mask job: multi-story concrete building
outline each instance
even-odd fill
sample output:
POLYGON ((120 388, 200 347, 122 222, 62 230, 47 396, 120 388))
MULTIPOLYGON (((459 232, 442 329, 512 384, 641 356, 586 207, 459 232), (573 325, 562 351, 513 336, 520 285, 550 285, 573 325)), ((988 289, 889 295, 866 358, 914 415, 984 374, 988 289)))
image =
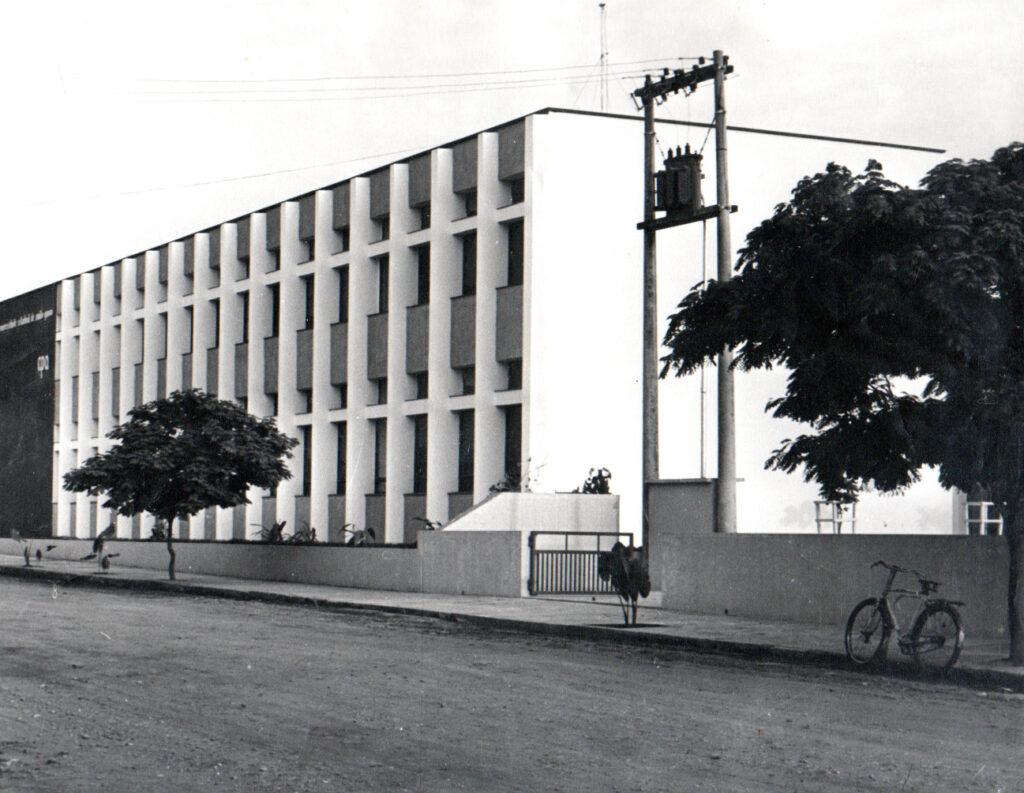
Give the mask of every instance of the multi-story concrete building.
MULTIPOLYGON (((253 492, 246 507, 208 511, 175 530, 184 537, 225 540, 250 537, 274 520, 315 527, 321 539, 341 540, 346 526, 371 527, 390 543, 413 540, 421 518, 445 522, 479 502, 496 483, 526 480, 537 491, 571 490, 597 465, 611 468, 626 530, 639 527, 641 296, 642 137, 638 119, 549 109, 235 218, 0 304, 0 352, 12 380, 30 383, 0 410, 6 462, 0 477, 21 494, 0 518, 0 530, 17 524, 22 532, 89 537, 112 519, 93 498, 60 489, 62 475, 111 443, 104 436, 137 404, 192 386, 238 401, 255 414, 276 416, 281 429, 299 439, 291 477, 273 493, 253 492), (7 449, 17 446, 33 465, 11 464, 7 449), (36 405, 30 421, 19 418, 28 403, 36 405)), ((934 150, 737 128, 733 142, 734 197, 751 208, 750 225, 762 219, 800 176, 840 158, 900 157, 894 176, 914 180, 936 159, 934 150)), ((663 386, 662 459, 686 451, 674 474, 696 476, 696 381, 663 386)), ((697 231, 658 235, 663 283, 658 312, 663 317, 700 275, 697 231)), ((741 414, 740 455, 754 462, 744 474, 755 505, 778 485, 755 479, 764 455, 750 449, 741 414)), ((118 537, 148 537, 152 517, 116 518, 118 537)), ((664 122, 658 132, 671 145, 685 126, 664 122)))

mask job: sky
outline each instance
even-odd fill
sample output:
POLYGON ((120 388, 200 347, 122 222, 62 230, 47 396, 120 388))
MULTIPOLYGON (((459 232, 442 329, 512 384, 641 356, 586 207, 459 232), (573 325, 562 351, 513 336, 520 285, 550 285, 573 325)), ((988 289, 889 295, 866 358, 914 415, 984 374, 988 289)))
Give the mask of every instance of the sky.
MULTIPOLYGON (((0 299, 133 254, 195 230, 542 107, 601 108, 599 4, 590 0, 449 0, 445 2, 312 0, 149 3, 127 2, 44 2, 5 4, 0 14, 0 90, 5 108, 0 143, 0 234, 5 244, 0 299)), ((673 59, 726 51, 736 70, 728 89, 731 124, 941 147, 957 157, 988 157, 998 146, 1024 138, 1024 96, 1014 75, 1024 73, 1024 5, 1012 0, 972 2, 890 0, 852 3, 655 0, 607 0, 608 111, 635 114, 629 94, 646 67, 690 65, 673 59)), ((667 118, 709 121, 711 92, 704 89, 688 100, 677 97, 658 111, 667 118)))

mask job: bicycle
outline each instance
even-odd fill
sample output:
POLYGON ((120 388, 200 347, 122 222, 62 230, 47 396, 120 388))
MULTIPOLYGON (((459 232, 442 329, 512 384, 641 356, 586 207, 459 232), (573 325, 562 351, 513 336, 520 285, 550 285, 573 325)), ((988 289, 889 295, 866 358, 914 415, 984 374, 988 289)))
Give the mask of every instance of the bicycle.
POLYGON ((896 634, 900 651, 904 655, 910 655, 918 671, 931 670, 945 672, 955 664, 961 652, 964 640, 962 620, 956 606, 964 606, 963 602, 931 597, 941 583, 925 578, 919 571, 877 561, 870 568, 881 566, 889 571, 886 583, 880 597, 867 598, 855 606, 848 619, 845 631, 845 647, 847 656, 852 663, 862 666, 881 663, 886 659, 888 644, 892 634, 896 634), (914 599, 925 602, 919 606, 909 632, 903 633, 896 615, 896 607, 903 599, 914 599), (918 581, 918 590, 893 587, 899 574, 914 575, 918 581), (895 597, 890 603, 890 595, 895 597))

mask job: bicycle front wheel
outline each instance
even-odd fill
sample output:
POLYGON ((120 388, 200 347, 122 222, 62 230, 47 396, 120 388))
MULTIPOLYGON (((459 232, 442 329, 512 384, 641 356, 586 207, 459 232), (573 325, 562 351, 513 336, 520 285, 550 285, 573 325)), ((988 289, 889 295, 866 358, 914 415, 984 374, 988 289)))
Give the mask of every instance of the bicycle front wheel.
POLYGON ((964 634, 959 613, 951 604, 939 602, 927 605, 916 620, 911 631, 911 645, 915 664, 919 671, 945 672, 955 664, 961 652, 964 640, 964 634))
POLYGON ((866 665, 880 661, 884 658, 890 632, 888 621, 880 601, 876 598, 868 598, 860 603, 853 609, 847 622, 845 633, 845 647, 847 656, 850 661, 858 665, 866 665))

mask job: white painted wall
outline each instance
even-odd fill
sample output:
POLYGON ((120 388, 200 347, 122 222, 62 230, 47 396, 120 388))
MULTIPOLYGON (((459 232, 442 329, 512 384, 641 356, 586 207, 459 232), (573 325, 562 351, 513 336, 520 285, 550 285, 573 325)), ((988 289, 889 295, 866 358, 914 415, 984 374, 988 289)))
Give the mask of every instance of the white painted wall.
MULTIPOLYGON (((642 126, 638 121, 553 113, 533 117, 534 137, 532 287, 529 310, 532 343, 530 451, 540 490, 564 490, 579 486, 591 465, 611 468, 613 492, 622 495, 622 528, 639 525, 640 469, 640 387, 642 235, 634 226, 642 215, 642 126)), ((747 233, 783 202, 801 177, 821 171, 832 160, 859 172, 871 157, 883 163, 890 178, 913 186, 943 155, 888 148, 733 131, 729 134, 730 197, 740 210, 731 217, 734 249, 742 248, 747 233)), ((744 531, 814 531, 813 504, 818 489, 795 476, 765 471, 762 465, 781 440, 807 429, 769 417, 763 410, 768 399, 783 392, 785 371, 736 374, 739 530, 744 531)), ((692 478, 700 475, 699 375, 663 381, 660 387, 660 477, 692 478)), ((950 497, 927 471, 921 482, 899 497, 865 494, 858 508, 858 532, 948 533, 951 522, 950 497)), ((695 224, 658 233, 658 313, 662 320, 661 336, 676 304, 701 277, 702 227, 695 224)), ((661 124, 658 128, 659 147, 701 146, 706 130, 661 124)), ((706 475, 716 475, 714 370, 708 370, 706 475)), ((713 138, 705 150, 703 195, 707 203, 715 202, 713 138)), ((715 274, 715 223, 707 224, 708 273, 715 274)))

